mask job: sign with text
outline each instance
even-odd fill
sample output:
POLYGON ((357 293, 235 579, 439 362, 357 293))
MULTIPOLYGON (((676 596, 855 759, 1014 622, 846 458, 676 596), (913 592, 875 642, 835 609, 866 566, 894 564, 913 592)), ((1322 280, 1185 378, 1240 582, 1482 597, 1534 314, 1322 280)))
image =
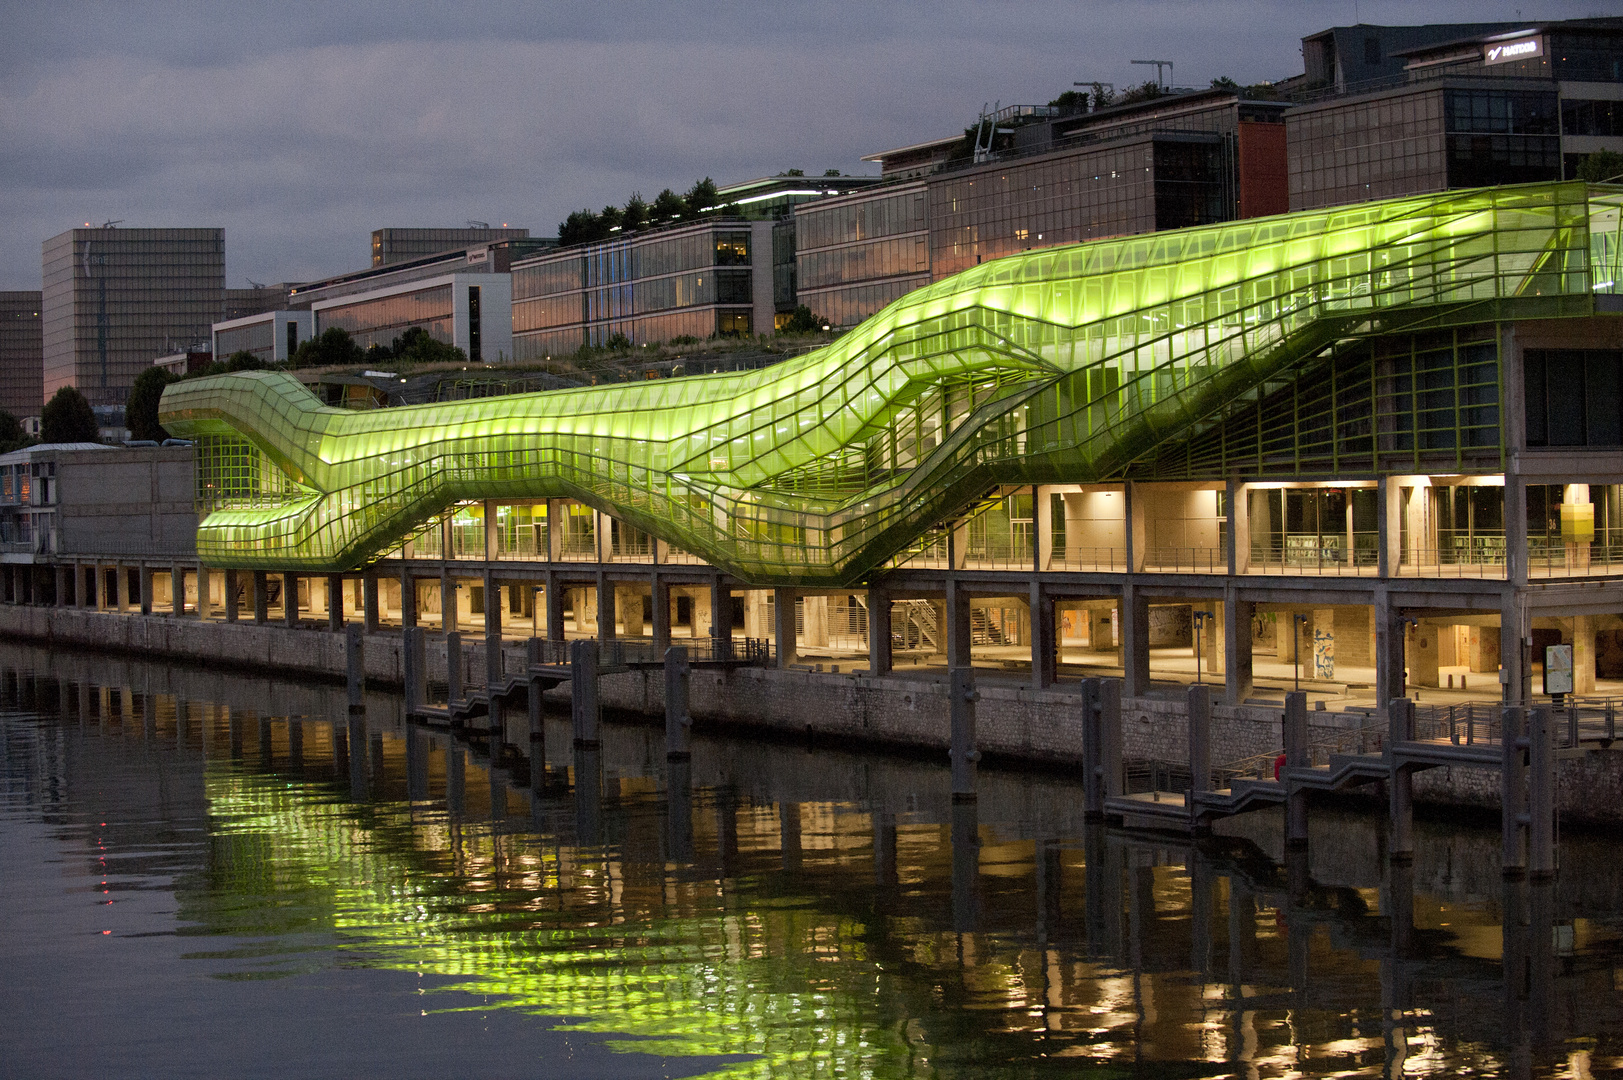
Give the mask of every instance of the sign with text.
POLYGON ((1573 646, 1569 644, 1546 646, 1543 680, 1545 694, 1571 694, 1573 690, 1573 646))
POLYGON ((1483 63, 1487 67, 1517 61, 1537 58, 1543 56, 1543 43, 1541 37, 1530 37, 1484 45, 1483 63))

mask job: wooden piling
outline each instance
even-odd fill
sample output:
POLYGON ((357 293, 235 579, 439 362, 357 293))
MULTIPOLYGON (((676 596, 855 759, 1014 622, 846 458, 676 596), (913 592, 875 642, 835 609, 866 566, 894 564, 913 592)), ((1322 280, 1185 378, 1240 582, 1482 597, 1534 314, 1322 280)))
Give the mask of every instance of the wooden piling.
POLYGON ((1389 704, 1389 728, 1386 752, 1389 769, 1389 797, 1390 827, 1388 847, 1389 858, 1396 861, 1411 861, 1414 854, 1412 793, 1413 777, 1410 769, 1400 764, 1396 756, 1396 749, 1399 744, 1413 741, 1415 729, 1415 703, 1407 698, 1394 698, 1389 704))
POLYGON ((1102 718, 1101 679, 1089 678, 1082 681, 1083 767, 1084 809, 1087 820, 1101 820, 1104 815, 1104 772, 1102 762, 1102 718))
POLYGON ((351 623, 345 627, 345 638, 348 712, 352 715, 364 712, 364 687, 365 683, 364 644, 362 628, 359 624, 351 623))
POLYGON ((600 711, 598 693, 598 677, 600 653, 600 643, 594 639, 574 640, 570 647, 571 663, 571 709, 574 744, 577 749, 596 750, 599 746, 600 711))
POLYGON ((1533 879, 1547 879, 1556 873, 1555 837, 1554 830, 1555 761, 1553 741, 1553 718, 1548 706, 1532 709, 1528 735, 1528 812, 1529 818, 1528 855, 1528 872, 1533 879))
POLYGON ((462 642, 460 632, 454 630, 445 634, 448 709, 464 699, 462 642))
POLYGON ((684 761, 690 759, 690 669, 688 651, 683 645, 667 648, 664 655, 665 680, 666 754, 668 761, 684 761))
POLYGON ((545 740, 542 696, 544 685, 536 670, 541 664, 542 639, 531 637, 526 644, 527 698, 529 745, 528 750, 532 791, 540 791, 545 781, 545 740))
POLYGON ((977 798, 977 763, 980 756, 976 746, 976 702, 979 696, 974 684, 973 669, 967 666, 954 666, 949 673, 949 702, 951 729, 951 761, 952 795, 954 801, 967 801, 977 798))
POLYGON ((1526 820, 1527 792, 1525 722, 1524 710, 1518 705, 1503 708, 1501 715, 1501 752, 1502 872, 1507 876, 1520 876, 1526 871, 1527 855, 1523 832, 1526 820))
POLYGON ((426 699, 425 646, 422 627, 408 626, 403 629, 402 671, 404 684, 406 711, 408 716, 420 713, 426 699))
POLYGON ((1307 768, 1310 764, 1308 742, 1306 692, 1294 691, 1286 694, 1282 730, 1286 761, 1286 769, 1282 778, 1286 787, 1286 847, 1300 848, 1306 846, 1308 839, 1306 792, 1292 774, 1294 770, 1307 768))

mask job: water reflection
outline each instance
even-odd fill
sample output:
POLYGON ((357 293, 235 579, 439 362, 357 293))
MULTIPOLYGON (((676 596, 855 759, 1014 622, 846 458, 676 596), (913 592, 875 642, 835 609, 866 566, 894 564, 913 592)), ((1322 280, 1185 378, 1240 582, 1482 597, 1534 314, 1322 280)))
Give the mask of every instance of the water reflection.
POLYGON ((20 652, 0 679, 6 792, 56 816, 114 779, 155 800, 154 775, 188 776, 208 838, 172 885, 186 935, 253 942, 206 953, 243 977, 271 977, 328 965, 436 975, 520 1014, 579 1017, 572 1028, 635 1038, 624 1047, 646 1054, 746 1054, 742 1076, 1062 1075, 1084 1063, 1144 1067, 1159 1075, 1597 1074, 1620 1066, 1623 871, 1601 838, 1563 837, 1564 872, 1554 885, 1499 880, 1496 830, 1419 823, 1415 863, 1387 866, 1377 816, 1317 811, 1308 851, 1279 851, 1279 818, 1244 819, 1248 833, 1193 844, 1124 834, 1083 822, 1079 785, 983 770, 979 800, 953 802, 946 768, 894 759, 695 737, 691 761, 666 761, 659 729, 606 725, 599 747, 572 745, 566 717, 549 718, 545 741, 560 757, 536 764, 515 753, 400 724, 397 701, 372 697, 365 716, 346 717, 342 692, 20 652), (140 744, 146 757, 85 752, 140 744))

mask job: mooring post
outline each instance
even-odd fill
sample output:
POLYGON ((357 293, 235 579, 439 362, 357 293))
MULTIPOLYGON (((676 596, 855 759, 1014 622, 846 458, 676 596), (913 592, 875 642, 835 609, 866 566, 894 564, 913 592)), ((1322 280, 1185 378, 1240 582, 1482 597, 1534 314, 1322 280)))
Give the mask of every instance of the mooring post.
POLYGON ((1415 703, 1407 698, 1393 698, 1389 704, 1389 733, 1385 750, 1389 774, 1389 794, 1390 828, 1388 847, 1389 859, 1400 861, 1412 860, 1414 854, 1412 793, 1413 773, 1397 759, 1396 750, 1399 744, 1413 741, 1415 730, 1415 703))
POLYGON ((542 655, 542 640, 533 636, 526 644, 527 700, 530 774, 532 791, 540 792, 545 780, 545 744, 542 697, 543 683, 536 669, 540 666, 542 655))
POLYGON ((980 755, 976 747, 976 706, 979 696, 974 683, 973 669, 967 666, 954 666, 949 673, 949 690, 952 797, 954 801, 967 801, 977 798, 977 765, 980 755))
POLYGON ((1191 776, 1189 803, 1191 825, 1198 827, 1200 822, 1196 796, 1211 789, 1210 738, 1211 712, 1211 698, 1210 687, 1199 684, 1187 687, 1187 722, 1188 758, 1191 776))
POLYGON ((691 718, 689 710, 690 670, 687 647, 675 646, 667 649, 664 654, 665 676, 666 755, 668 761, 684 761, 690 759, 690 740, 691 718))
POLYGON ((1122 733, 1122 711, 1123 679, 1105 679, 1100 681, 1100 722, 1101 732, 1100 749, 1104 799, 1120 797, 1124 789, 1122 733))
POLYGON ((571 709, 575 748, 596 750, 599 746, 600 709, 598 697, 599 643, 596 639, 584 639, 571 642, 571 709))
POLYGON ((1286 847, 1304 847, 1308 840, 1306 793, 1292 771, 1309 766, 1306 692, 1295 691, 1286 694, 1282 730, 1286 761, 1286 770, 1282 777, 1286 788, 1286 847))
POLYGON ((1550 878, 1556 871, 1555 835, 1554 830, 1555 764, 1551 709, 1542 706, 1532 709, 1528 735, 1529 747, 1528 805, 1529 809, 1529 875, 1536 879, 1550 878))
POLYGON ((1084 809, 1086 820, 1101 820, 1104 813, 1104 777, 1102 761, 1102 736, 1101 679, 1089 678, 1082 681, 1082 739, 1084 809))
POLYGON ((402 676, 404 685, 406 710, 408 717, 419 714, 423 706, 425 697, 424 644, 422 627, 408 626, 403 629, 402 664, 402 676))
POLYGON ((1502 872, 1507 876, 1519 876, 1526 871, 1527 854, 1523 836, 1527 804, 1526 743, 1524 732, 1525 714, 1521 706, 1508 706, 1501 711, 1501 735, 1502 872))
POLYGON ((463 657, 460 631, 452 631, 445 634, 446 665, 447 677, 447 706, 449 710, 464 698, 463 675, 463 657))
POLYGON ((351 623, 345 627, 345 637, 348 711, 350 715, 364 713, 364 688, 365 678, 364 655, 364 642, 362 628, 359 624, 351 623))

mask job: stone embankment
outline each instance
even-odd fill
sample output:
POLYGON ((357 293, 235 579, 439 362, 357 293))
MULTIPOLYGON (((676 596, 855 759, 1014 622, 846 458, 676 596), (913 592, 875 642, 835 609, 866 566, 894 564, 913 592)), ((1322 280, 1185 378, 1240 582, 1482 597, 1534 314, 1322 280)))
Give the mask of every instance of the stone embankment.
MULTIPOLYGON (((949 739, 947 682, 895 673, 884 677, 756 668, 700 669, 693 671, 689 707, 698 724, 945 754, 949 739)), ((346 671, 345 636, 319 629, 107 613, 71 608, 0 606, 0 637, 248 672, 340 680, 346 671)), ((1042 691, 992 680, 982 682, 977 711, 978 745, 989 760, 1080 768, 1083 730, 1078 693, 1070 685, 1042 691)), ((1559 762, 1557 808, 1564 822, 1623 822, 1623 753, 1607 753, 1559 762)), ((1188 761, 1185 712, 1180 693, 1175 698, 1130 698, 1123 701, 1123 757, 1176 763, 1188 761)), ((1274 708, 1217 706, 1213 708, 1211 760, 1217 765, 1275 751, 1281 746, 1281 713, 1274 708)), ((1496 809, 1498 773, 1454 768, 1425 771, 1416 776, 1415 797, 1426 802, 1496 809)), ((599 699, 606 709, 663 718, 664 679, 659 671, 635 671, 602 676, 599 699)), ((367 677, 374 686, 403 686, 402 636, 387 630, 364 638, 367 677)), ((1313 738, 1363 721, 1363 714, 1326 712, 1310 716, 1313 738)), ((464 669, 476 679, 485 669, 483 642, 476 638, 464 643, 464 669)), ((437 640, 429 642, 428 678, 444 681, 446 657, 437 640)), ((522 645, 509 647, 509 668, 522 663, 522 645)), ((560 701, 568 701, 568 686, 550 692, 560 701)))

